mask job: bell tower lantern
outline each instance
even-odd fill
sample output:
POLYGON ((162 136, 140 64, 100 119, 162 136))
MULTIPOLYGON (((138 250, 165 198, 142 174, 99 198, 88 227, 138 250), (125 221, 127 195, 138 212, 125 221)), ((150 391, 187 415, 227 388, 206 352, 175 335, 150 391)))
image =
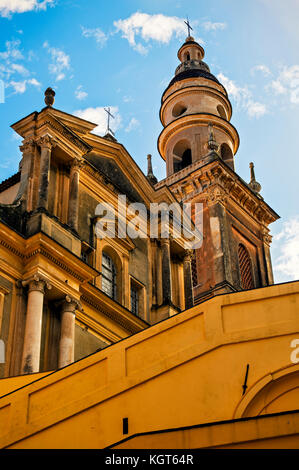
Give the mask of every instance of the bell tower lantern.
POLYGON ((164 92, 162 98, 160 113, 160 118, 164 128, 159 137, 158 144, 159 151, 167 166, 167 177, 199 161, 206 162, 211 159, 208 144, 210 133, 210 127, 212 124, 215 139, 219 146, 219 154, 223 160, 230 168, 234 169, 234 156, 238 149, 239 143, 238 133, 230 121, 232 114, 232 108, 225 88, 211 72, 208 65, 203 61, 206 51, 196 42, 192 36, 188 36, 178 52, 180 63, 176 69, 175 75, 164 92))

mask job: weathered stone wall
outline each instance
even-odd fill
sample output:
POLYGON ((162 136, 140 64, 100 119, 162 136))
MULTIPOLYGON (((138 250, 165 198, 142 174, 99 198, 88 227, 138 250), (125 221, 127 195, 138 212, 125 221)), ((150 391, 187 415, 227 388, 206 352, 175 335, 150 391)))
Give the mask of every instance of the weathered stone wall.
POLYGON ((78 325, 75 325, 75 361, 76 361, 86 356, 95 352, 96 350, 105 348, 108 345, 102 341, 94 335, 89 332, 85 329, 78 325))
POLYGON ((91 240, 91 218, 95 216, 95 209, 99 203, 96 199, 86 192, 80 190, 79 197, 79 210, 78 227, 78 231, 80 238, 90 244, 91 240))

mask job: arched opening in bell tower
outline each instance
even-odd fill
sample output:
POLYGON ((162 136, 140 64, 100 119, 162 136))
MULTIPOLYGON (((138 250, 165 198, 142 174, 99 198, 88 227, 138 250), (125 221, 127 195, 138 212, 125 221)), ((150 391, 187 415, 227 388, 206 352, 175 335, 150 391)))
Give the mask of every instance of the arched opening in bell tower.
POLYGON ((234 169, 233 153, 231 149, 228 144, 224 143, 223 142, 220 149, 221 157, 225 163, 233 169, 234 169))
POLYGON ((173 117, 178 117, 185 113, 187 109, 187 105, 186 107, 183 103, 177 103, 173 108, 172 113, 173 117))
POLYGON ((173 167, 174 173, 175 173, 185 168, 191 164, 192 162, 192 154, 190 146, 190 143, 186 140, 182 140, 178 142, 177 143, 173 149, 173 167))
POLYGON ((225 111, 223 107, 224 106, 218 105, 217 108, 217 110, 221 118, 222 117, 223 119, 227 119, 225 111))

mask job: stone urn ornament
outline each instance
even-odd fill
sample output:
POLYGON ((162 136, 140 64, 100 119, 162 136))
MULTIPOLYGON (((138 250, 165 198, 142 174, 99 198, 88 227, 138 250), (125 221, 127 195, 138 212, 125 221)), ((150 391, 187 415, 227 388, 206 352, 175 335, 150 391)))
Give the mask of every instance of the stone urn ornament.
POLYGON ((50 87, 48 87, 45 92, 45 98, 44 100, 46 105, 48 106, 52 106, 54 104, 55 98, 55 91, 50 87))

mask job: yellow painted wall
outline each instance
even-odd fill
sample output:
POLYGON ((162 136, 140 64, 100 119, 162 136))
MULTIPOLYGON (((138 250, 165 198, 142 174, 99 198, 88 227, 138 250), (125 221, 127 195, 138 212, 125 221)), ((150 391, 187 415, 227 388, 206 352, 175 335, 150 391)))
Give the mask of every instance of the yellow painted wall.
POLYGON ((299 400, 299 365, 291 362, 291 341, 299 337, 299 281, 255 290, 216 297, 187 311, 170 318, 95 354, 62 369, 0 399, 0 446, 15 448, 104 448, 126 437, 122 433, 122 418, 128 417, 130 434, 194 425, 250 416, 250 409, 255 409, 255 414, 271 413, 291 410, 299 400), (247 364, 250 364, 247 393, 242 397, 242 390, 247 364))
POLYGON ((157 433, 132 436, 113 446, 112 449, 177 449, 222 448, 250 448, 261 449, 265 448, 272 449, 297 449, 299 446, 299 410, 295 413, 287 413, 283 414, 269 415, 244 421, 240 420, 232 422, 218 423, 210 425, 199 426, 191 428, 168 430, 157 433))

